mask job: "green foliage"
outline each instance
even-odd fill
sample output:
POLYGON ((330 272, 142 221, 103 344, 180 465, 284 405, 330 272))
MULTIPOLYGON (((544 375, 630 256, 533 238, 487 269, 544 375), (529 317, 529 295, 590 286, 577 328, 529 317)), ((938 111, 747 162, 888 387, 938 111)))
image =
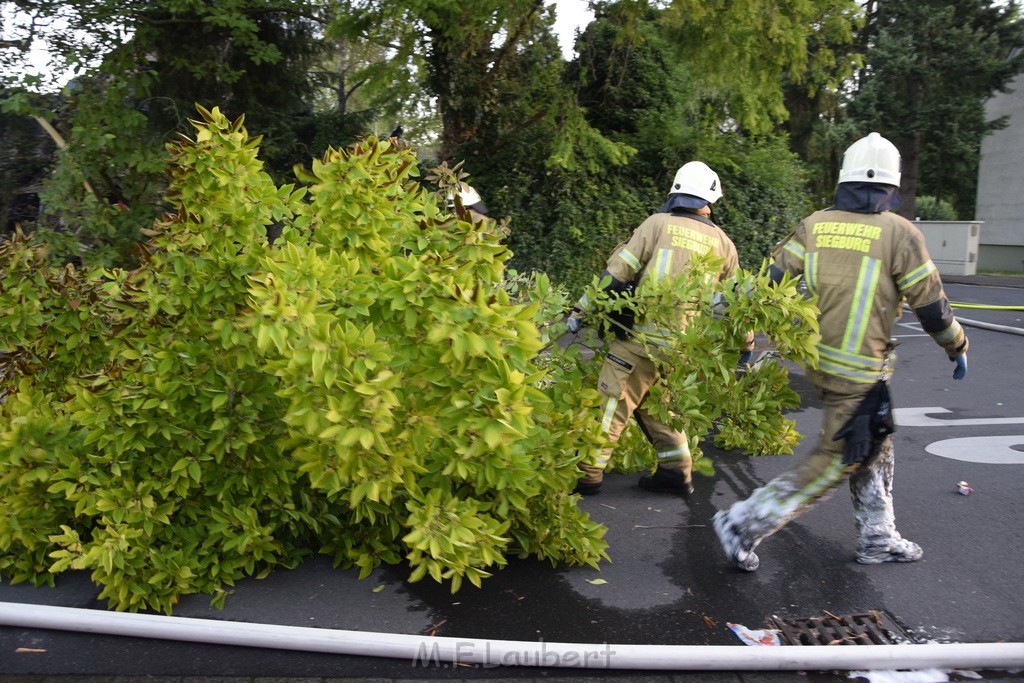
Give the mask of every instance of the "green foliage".
MULTIPOLYGON (((551 10, 532 0, 478 0, 474 2, 436 2, 432 0, 408 0, 401 2, 377 0, 345 0, 338 4, 337 18, 329 28, 329 34, 385 47, 394 64, 415 65, 441 119, 438 161, 470 159, 502 143, 504 136, 552 116, 546 109, 566 95, 556 87, 562 66, 558 46, 551 30, 551 10)), ((471 162, 473 173, 477 177, 476 164, 471 162)))
MULTIPOLYGON (((0 574, 14 582, 48 583, 68 569, 88 570, 113 609, 172 611, 181 595, 200 592, 221 604, 238 579, 293 565, 313 551, 366 575, 381 563, 407 563, 412 581, 428 576, 457 590, 465 581, 478 585, 511 555, 594 565, 605 557, 604 529, 579 510, 572 491, 580 460, 602 446, 593 363, 584 363, 577 347, 558 347, 568 295, 543 276, 506 270, 509 254, 493 221, 471 222, 469 212, 442 208, 459 173, 441 171, 436 195, 415 182, 416 160, 406 147, 369 138, 348 151, 331 150, 299 174, 301 186, 273 184, 242 122, 201 108, 194 136, 168 145, 171 212, 149 229, 143 264, 136 270, 48 268, 46 250, 19 233, 0 248, 0 347, 6 348, 0 430, 0 574), (271 221, 285 226, 273 246, 265 238, 271 221)), ((666 392, 652 396, 651 406, 693 435, 694 449, 716 419, 725 446, 781 453, 796 437, 780 412, 792 404, 781 366, 734 378, 737 343, 747 329, 764 329, 781 352, 798 359, 810 356, 813 317, 790 281, 771 289, 763 276, 743 274, 736 288, 706 285, 698 270, 692 279, 645 290, 638 299, 649 316, 678 315, 680 300, 707 314, 719 289, 729 304, 724 316, 698 315, 677 341, 676 360, 664 366, 666 392)))
MULTIPOLYGON (((38 241, 49 244, 51 258, 57 263, 72 261, 100 267, 129 267, 137 263, 138 226, 151 223, 163 209, 165 142, 175 134, 189 131, 188 115, 195 103, 229 102, 232 109, 247 112, 249 127, 271 140, 262 151, 272 175, 283 176, 314 154, 310 146, 319 131, 338 121, 319 122, 312 109, 314 86, 310 74, 324 49, 318 16, 304 0, 231 0, 210 4, 163 0, 141 6, 115 2, 21 3, 20 10, 36 24, 49 26, 40 37, 47 41, 52 72, 65 79, 72 75, 58 97, 42 98, 34 94, 45 85, 28 77, 23 69, 0 69, 0 85, 12 86, 2 106, 21 114, 36 114, 50 120, 67 141, 41 196, 46 214, 38 227, 38 241)), ((0 61, 17 62, 11 50, 2 50, 0 61)), ((353 139, 355 135, 330 141, 335 145, 353 139)))
POLYGON ((519 270, 545 272, 557 283, 569 289, 578 291, 604 268, 608 253, 646 216, 650 205, 644 199, 655 200, 653 189, 631 185, 627 174, 611 172, 603 174, 569 173, 553 172, 541 178, 522 178, 522 183, 510 183, 495 194, 495 201, 512 214, 510 247, 514 253, 513 264, 519 270))
POLYGON ((721 135, 709 139, 701 148, 701 157, 718 172, 722 182, 723 198, 713 206, 713 218, 729 235, 736 245, 742 267, 756 269, 781 239, 790 233, 811 208, 803 188, 806 178, 805 168, 788 148, 783 137, 769 136, 756 139, 737 135, 721 135))
POLYGON ((732 133, 680 143, 700 146, 684 155, 649 146, 658 141, 651 137, 637 155, 647 160, 624 167, 607 167, 604 173, 591 174, 581 170, 551 171, 540 177, 520 176, 493 195, 494 203, 512 215, 510 246, 515 267, 521 271, 540 270, 568 289, 579 291, 604 269, 608 253, 664 202, 675 170, 692 157, 704 160, 721 175, 724 197, 713 206, 714 219, 736 243, 742 266, 754 269, 809 211, 808 198, 801 188, 805 177, 802 165, 786 147, 783 138, 750 138, 732 133), (658 175, 646 175, 653 158, 657 157, 658 175))
POLYGON ((111 607, 122 610, 154 609, 170 613, 182 593, 208 593, 219 605, 239 578, 295 565, 308 552, 322 551, 365 575, 381 563, 407 562, 414 580, 428 575, 457 589, 465 579, 477 585, 510 554, 594 565, 604 556, 603 528, 577 509, 572 490, 581 453, 599 442, 596 390, 584 385, 573 352, 537 362, 543 343, 539 314, 565 302, 543 278, 521 284, 519 296, 534 303, 515 303, 505 291, 506 250, 486 223, 468 223, 468 214, 450 215, 414 179, 416 160, 408 150, 371 138, 347 152, 331 150, 300 175, 305 187, 274 186, 241 122, 202 109, 194 138, 172 143, 169 200, 175 210, 149 230, 144 263, 135 271, 46 268, 44 250, 20 236, 3 246, 0 347, 12 350, 5 367, 0 430, 0 572, 11 581, 50 582, 65 569, 88 569, 111 607), (272 247, 264 237, 267 223, 282 221, 282 235, 272 247))
MULTIPOLYGON (((688 434, 697 471, 712 472, 711 462, 701 460, 701 443, 713 434, 714 443, 722 449, 739 449, 755 455, 791 453, 800 436, 793 421, 783 415, 800 404, 798 395, 788 386, 788 370, 782 362, 765 362, 740 373, 735 370, 746 332, 757 329, 765 334, 777 355, 811 367, 816 366, 818 333, 815 302, 800 295, 796 280, 786 275, 779 285, 772 285, 763 267, 761 273, 741 270, 735 278, 722 282, 714 281, 715 264, 709 259, 695 261, 691 270, 680 278, 642 285, 631 298, 615 300, 595 286, 587 292, 599 315, 627 302, 646 324, 661 329, 676 329, 681 318, 686 318, 685 329, 674 336, 669 347, 651 345, 640 334, 638 338, 659 368, 662 379, 652 390, 644 406, 658 419, 688 434)), ((628 434, 616 448, 615 467, 629 471, 655 465, 649 445, 636 434, 628 434)))
POLYGON ((544 130, 503 139, 497 150, 471 162, 478 188, 494 188, 484 194, 493 210, 512 216, 510 245, 517 270, 541 270, 561 285, 578 292, 603 270, 609 252, 664 202, 676 169, 691 159, 702 159, 720 174, 725 195, 714 207, 715 219, 736 242, 743 266, 754 269, 809 210, 803 167, 781 137, 720 130, 717 115, 702 108, 701 71, 679 61, 665 37, 659 13, 641 3, 620 3, 602 8, 576 44, 580 55, 567 69, 565 82, 575 90, 585 118, 563 117, 563 126, 545 136, 544 130), (585 133, 585 129, 633 152, 626 158, 616 156, 585 133), (572 155, 545 157, 546 150, 564 150, 563 141, 571 139, 572 155))
POLYGON ((570 172, 584 172, 595 175, 600 174, 607 168, 627 164, 637 150, 624 143, 617 143, 604 136, 586 120, 581 109, 573 103, 569 103, 558 118, 560 123, 546 163, 549 168, 555 168, 570 172))
POLYGON ((132 103, 145 115, 149 129, 161 133, 160 147, 169 134, 188 131, 187 116, 196 102, 210 107, 215 103, 228 103, 231 111, 245 113, 248 128, 264 137, 261 154, 273 178, 288 177, 294 164, 303 162, 325 147, 311 147, 317 120, 312 104, 315 92, 313 74, 328 57, 329 44, 322 39, 322 21, 310 3, 300 0, 271 1, 261 0, 232 0, 210 4, 166 0, 131 18, 136 27, 131 43, 107 56, 103 69, 108 73, 119 68, 132 75, 121 79, 132 82, 136 92, 132 103), (153 80, 144 89, 133 83, 152 73, 153 80), (144 64, 145 70, 137 75, 132 72, 144 64))
POLYGON ((853 28, 860 10, 854 0, 788 0, 781 4, 774 1, 756 0, 740 3, 721 0, 676 0, 665 13, 662 21, 682 60, 693 64, 699 73, 706 92, 716 97, 721 121, 731 120, 744 129, 759 133, 770 132, 775 124, 788 118, 783 99, 783 82, 799 83, 808 80, 812 87, 835 86, 842 77, 844 68, 834 49, 853 39, 853 28))
MULTIPOLYGON (((644 3, 620 2, 602 8, 577 42, 579 57, 570 64, 567 70, 567 80, 576 83, 579 102, 596 128, 618 139, 642 134, 644 126, 649 123, 664 124, 666 116, 683 101, 691 102, 690 116, 700 108, 692 104, 697 98, 697 93, 692 91, 695 79, 685 66, 673 58, 670 49, 663 37, 658 13, 644 3), (686 98, 677 97, 681 90, 691 89, 686 98)), ((662 128, 662 135, 670 134, 670 130, 662 128)))
POLYGON ((787 117, 780 130, 788 136, 790 149, 812 169, 807 178, 807 184, 815 206, 826 206, 831 203, 837 179, 839 159, 852 138, 850 130, 841 130, 844 126, 845 91, 856 71, 864 66, 863 47, 854 41, 852 31, 860 29, 864 23, 864 12, 854 2, 822 7, 822 15, 815 22, 816 31, 808 37, 808 48, 813 71, 803 80, 785 79, 783 91, 787 117))
POLYGON ((928 221, 954 221, 958 220, 956 211, 952 204, 943 199, 927 195, 918 197, 916 203, 916 216, 919 220, 928 221))
POLYGON ((51 259, 57 264, 73 261, 100 267, 122 266, 136 262, 136 247, 144 239, 137 228, 155 219, 165 185, 163 171, 166 161, 160 138, 148 126, 146 117, 131 106, 131 85, 125 80, 106 83, 101 92, 96 82, 68 97, 67 107, 73 112, 66 131, 67 145, 57 156, 57 163, 41 194, 46 218, 37 228, 37 241, 51 245, 51 259))

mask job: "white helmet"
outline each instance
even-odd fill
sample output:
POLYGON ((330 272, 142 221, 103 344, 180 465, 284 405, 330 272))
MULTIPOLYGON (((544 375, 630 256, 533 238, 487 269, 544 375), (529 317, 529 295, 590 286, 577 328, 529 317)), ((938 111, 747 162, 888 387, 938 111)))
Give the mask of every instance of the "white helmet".
POLYGON ((856 141, 844 152, 839 173, 839 183, 852 182, 863 182, 899 186, 901 178, 901 159, 899 151, 894 144, 876 132, 872 132, 866 137, 856 141))
POLYGON ((459 194, 461 200, 464 206, 468 207, 476 204, 482 201, 479 193, 471 186, 465 183, 461 183, 461 190, 459 194))
POLYGON ((672 188, 668 194, 686 194, 698 197, 710 203, 714 203, 722 196, 721 183, 718 175, 703 162, 691 161, 679 168, 674 178, 672 188))

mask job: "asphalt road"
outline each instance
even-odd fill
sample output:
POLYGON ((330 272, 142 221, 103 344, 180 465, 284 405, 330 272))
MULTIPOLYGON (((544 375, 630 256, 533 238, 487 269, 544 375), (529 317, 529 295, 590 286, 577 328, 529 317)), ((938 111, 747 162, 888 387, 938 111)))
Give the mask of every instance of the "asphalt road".
MULTIPOLYGON (((359 581, 355 572, 334 570, 326 558, 313 559, 296 569, 241 582, 222 612, 210 607, 206 596, 188 596, 176 610, 175 616, 377 632, 542 642, 744 646, 726 624, 762 629, 772 615, 791 620, 883 611, 916 643, 1024 642, 1024 561, 1021 505, 1024 476, 1024 337, 969 325, 969 374, 962 383, 951 380, 953 365, 910 317, 899 326, 899 360, 892 390, 897 411, 895 496, 897 524, 903 535, 923 545, 925 557, 915 564, 865 566, 854 563, 855 535, 847 487, 760 545, 761 570, 742 575, 727 564, 709 524, 712 515, 790 466, 795 456, 750 457, 705 448, 715 460, 716 476, 697 478, 695 495, 688 501, 637 489, 635 475, 610 475, 601 494, 581 500, 580 505, 608 527, 611 559, 602 569, 557 567, 530 560, 514 561, 478 589, 469 586, 455 595, 428 580, 408 585, 403 567, 386 567, 359 581), (970 496, 957 492, 961 480, 971 485, 970 496)), ((849 680, 847 672, 675 672, 519 667, 417 666, 409 660, 312 653, 0 626, 0 681, 184 681, 214 677, 224 680, 325 679, 356 680, 652 680, 783 682, 849 680)), ((63 575, 55 589, 0 584, 0 601, 104 609, 87 574, 63 575)), ((993 305, 1023 305, 1024 289, 947 283, 947 293, 954 302, 993 305)), ((792 378, 805 403, 793 416, 805 438, 797 448, 796 458, 811 449, 822 417, 812 390, 799 371, 792 378)), ((1023 311, 962 309, 960 318, 1024 329, 1023 311)), ((1024 680, 1024 672, 982 671, 984 680, 1024 680)))

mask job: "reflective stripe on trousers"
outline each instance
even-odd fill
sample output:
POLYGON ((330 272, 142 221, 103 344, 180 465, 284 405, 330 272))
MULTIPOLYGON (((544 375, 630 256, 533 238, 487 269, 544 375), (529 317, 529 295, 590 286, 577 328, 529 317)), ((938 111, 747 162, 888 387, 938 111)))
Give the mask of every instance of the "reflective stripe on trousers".
MULTIPOLYGON (((632 366, 622 387, 598 387, 606 396, 601 415, 602 429, 611 443, 617 443, 631 416, 635 419, 644 436, 655 449, 660 467, 682 470, 689 481, 692 465, 692 461, 687 437, 685 433, 674 430, 655 419, 644 409, 642 404, 650 389, 659 379, 654 364, 639 345, 615 339, 610 346, 609 355, 626 361, 632 366)), ((601 482, 602 472, 608 466, 613 450, 607 447, 596 454, 591 465, 580 465, 587 473, 584 482, 601 482)))

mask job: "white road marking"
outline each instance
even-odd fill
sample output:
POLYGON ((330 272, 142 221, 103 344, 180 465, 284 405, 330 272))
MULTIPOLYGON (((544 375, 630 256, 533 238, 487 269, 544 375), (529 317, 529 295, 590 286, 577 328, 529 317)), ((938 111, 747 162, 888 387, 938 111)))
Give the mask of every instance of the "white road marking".
POLYGON ((953 412, 941 407, 918 407, 914 408, 898 408, 894 410, 896 425, 904 427, 951 427, 1024 424, 1024 417, 984 418, 967 418, 941 419, 929 417, 929 414, 951 414, 953 412))
POLYGON ((1024 449, 1024 435, 968 437, 943 440, 931 443, 926 447, 926 451, 934 455, 961 461, 991 464, 1024 464, 1024 450, 1016 450, 1014 446, 1024 449))

